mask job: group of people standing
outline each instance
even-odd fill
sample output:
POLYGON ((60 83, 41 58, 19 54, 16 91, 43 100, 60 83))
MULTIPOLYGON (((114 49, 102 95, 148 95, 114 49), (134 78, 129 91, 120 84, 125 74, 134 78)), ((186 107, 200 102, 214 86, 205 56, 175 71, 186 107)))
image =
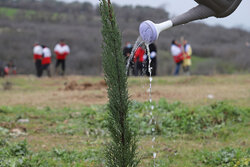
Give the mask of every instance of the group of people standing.
POLYGON ((180 44, 178 41, 174 40, 172 42, 171 49, 171 53, 173 57, 174 61, 176 64, 176 68, 174 74, 175 75, 179 75, 179 73, 182 65, 183 69, 183 70, 186 75, 190 75, 190 66, 192 65, 191 58, 192 54, 192 50, 191 45, 187 43, 187 40, 183 39, 182 39, 180 44))
MULTIPOLYGON (((127 69, 128 71, 128 76, 130 73, 130 68, 132 71, 133 76, 141 76, 145 75, 149 76, 150 75, 149 68, 149 61, 148 54, 146 50, 145 46, 140 46, 135 52, 133 57, 129 63, 130 63, 129 69, 127 69)), ((151 62, 150 64, 151 72, 151 76, 156 76, 157 72, 157 48, 155 44, 153 43, 149 45, 149 49, 151 62)), ((126 64, 129 59, 130 58, 133 47, 133 45, 132 44, 128 42, 124 48, 123 51, 123 55, 124 55, 126 59, 126 64)))
MULTIPOLYGON (((191 58, 192 54, 192 49, 190 44, 188 44, 187 40, 183 39, 181 39, 181 43, 180 44, 177 40, 173 40, 170 48, 173 59, 176 65, 174 75, 179 75, 181 67, 182 67, 185 74, 186 75, 190 75, 190 67, 192 64, 191 58)), ((140 46, 135 52, 133 57, 130 62, 130 65, 128 71, 128 76, 130 72, 130 69, 132 69, 132 74, 135 76, 141 76, 145 75, 150 76, 148 64, 149 66, 149 60, 147 52, 145 46, 140 46)), ((149 45, 150 56, 151 62, 150 64, 151 72, 152 77, 157 75, 157 49, 156 45, 153 43, 149 45)), ((123 54, 126 59, 126 63, 131 55, 131 53, 133 48, 132 44, 128 42, 124 48, 123 50, 123 54)))
MULTIPOLYGON (((43 71, 47 71, 47 74, 50 78, 51 76, 50 64, 52 63, 52 58, 51 60, 52 55, 51 51, 49 47, 45 45, 40 45, 39 43, 35 43, 33 50, 33 56, 36 68, 37 76, 37 77, 41 77, 43 75, 43 71)), ((64 75, 65 71, 65 64, 66 58, 69 54, 70 53, 70 49, 68 45, 63 41, 65 40, 59 40, 61 41, 57 44, 56 45, 54 49, 54 52, 56 56, 56 74, 59 74, 59 66, 61 66, 61 71, 60 75, 64 75)))

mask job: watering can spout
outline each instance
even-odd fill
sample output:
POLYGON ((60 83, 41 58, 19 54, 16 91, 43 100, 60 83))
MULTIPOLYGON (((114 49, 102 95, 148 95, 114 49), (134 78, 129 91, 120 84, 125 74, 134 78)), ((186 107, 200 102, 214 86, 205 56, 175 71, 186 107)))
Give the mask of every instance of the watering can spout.
POLYGON ((139 32, 140 30, 140 35, 143 41, 149 44, 152 43, 158 39, 160 32, 161 32, 167 29, 172 27, 173 26, 173 22, 170 20, 167 21, 159 24, 156 24, 149 20, 145 21, 140 24, 139 32))

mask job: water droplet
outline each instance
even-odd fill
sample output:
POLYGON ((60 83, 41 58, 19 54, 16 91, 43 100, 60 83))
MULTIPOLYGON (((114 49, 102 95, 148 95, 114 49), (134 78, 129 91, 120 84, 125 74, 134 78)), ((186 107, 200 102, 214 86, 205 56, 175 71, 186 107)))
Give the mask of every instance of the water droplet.
POLYGON ((153 158, 155 159, 157 155, 157 153, 153 153, 153 158))

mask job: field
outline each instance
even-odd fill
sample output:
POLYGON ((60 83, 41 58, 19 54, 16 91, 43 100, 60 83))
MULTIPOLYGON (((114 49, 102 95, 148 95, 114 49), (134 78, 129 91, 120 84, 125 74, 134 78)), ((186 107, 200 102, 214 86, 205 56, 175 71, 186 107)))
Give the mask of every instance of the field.
MULTIPOLYGON (((154 77, 152 95, 154 103, 154 113, 158 122, 156 126, 157 136, 155 149, 152 148, 152 141, 151 128, 148 124, 149 120, 149 114, 147 110, 149 106, 148 101, 149 97, 148 92, 149 85, 148 78, 129 78, 128 84, 131 97, 130 116, 132 127, 137 130, 139 138, 139 155, 141 162, 139 166, 144 167, 153 166, 152 152, 157 152, 156 164, 161 167, 248 167, 250 162, 250 79, 250 75, 220 75, 214 76, 168 77, 154 77)), ((108 99, 106 93, 106 85, 102 77, 93 77, 73 76, 37 79, 33 76, 19 76, 0 79, 0 166, 56 166, 97 167, 104 166, 103 156, 104 146, 109 137, 105 128, 106 106, 108 99)))

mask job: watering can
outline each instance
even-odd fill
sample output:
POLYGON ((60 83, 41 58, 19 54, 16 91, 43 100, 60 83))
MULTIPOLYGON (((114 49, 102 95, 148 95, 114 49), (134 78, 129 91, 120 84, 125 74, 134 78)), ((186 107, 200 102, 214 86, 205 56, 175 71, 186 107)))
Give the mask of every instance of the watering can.
POLYGON ((144 42, 149 43, 149 44, 154 42, 154 41, 158 39, 160 32, 161 32, 172 27, 187 23, 195 20, 204 19, 213 16, 218 18, 222 18, 228 16, 235 11, 237 7, 238 7, 242 0, 195 0, 199 5, 191 9, 187 12, 183 14, 173 18, 172 19, 162 23, 158 24, 156 24, 149 20, 142 22, 139 29, 140 35, 144 42))

